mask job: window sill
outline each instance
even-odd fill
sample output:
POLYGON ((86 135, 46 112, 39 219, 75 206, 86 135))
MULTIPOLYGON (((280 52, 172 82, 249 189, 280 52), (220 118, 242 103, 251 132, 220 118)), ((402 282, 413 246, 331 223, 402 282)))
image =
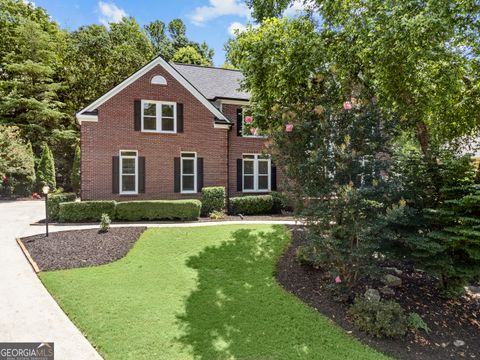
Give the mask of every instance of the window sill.
POLYGON ((124 193, 119 193, 120 196, 135 196, 140 194, 137 192, 122 192, 124 193))
POLYGON ((244 190, 241 192, 246 193, 267 193, 272 191, 268 189, 264 189, 266 190, 244 190))
POLYGON ((266 139, 269 137, 265 136, 261 136, 247 135, 243 135, 240 137, 244 138, 253 139, 266 139))
POLYGON ((152 134, 176 134, 179 132, 173 131, 157 131, 141 130, 141 133, 152 134))

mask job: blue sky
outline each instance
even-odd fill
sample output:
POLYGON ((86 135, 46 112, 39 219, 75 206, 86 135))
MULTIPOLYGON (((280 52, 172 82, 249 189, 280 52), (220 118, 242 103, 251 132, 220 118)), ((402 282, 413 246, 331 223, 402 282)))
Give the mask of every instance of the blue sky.
MULTIPOLYGON (((74 30, 80 26, 94 23, 98 24, 112 22, 117 22, 124 16, 133 16, 142 26, 154 20, 158 19, 166 23, 175 18, 181 18, 187 26, 187 34, 190 39, 200 42, 205 41, 215 49, 214 64, 221 65, 225 60, 225 55, 223 47, 228 38, 233 36, 233 29, 243 29, 246 23, 251 21, 250 12, 242 0, 149 0, 145 1, 109 0, 34 0, 35 5, 45 8, 53 19, 59 23, 63 29, 74 30)), ((288 12, 293 13, 302 7, 301 1, 296 1, 288 12)))

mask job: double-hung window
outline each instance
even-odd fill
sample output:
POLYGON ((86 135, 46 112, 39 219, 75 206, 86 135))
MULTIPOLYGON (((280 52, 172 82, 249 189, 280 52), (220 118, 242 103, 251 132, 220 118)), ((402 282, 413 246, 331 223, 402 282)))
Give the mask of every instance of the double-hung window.
POLYGON ((149 132, 176 133, 176 103, 172 102, 164 102, 156 101, 142 100, 142 131, 149 132))
POLYGON ((181 172, 180 171, 181 189, 181 193, 193 193, 197 192, 197 158, 196 153, 182 153, 181 156, 180 168, 181 172))
POLYGON ((243 157, 243 191, 248 192, 261 192, 270 191, 271 175, 271 162, 270 157, 258 154, 245 154, 243 157))
POLYGON ((124 151, 120 151, 119 177, 119 182, 120 194, 138 194, 138 155, 137 151, 126 150, 124 151))

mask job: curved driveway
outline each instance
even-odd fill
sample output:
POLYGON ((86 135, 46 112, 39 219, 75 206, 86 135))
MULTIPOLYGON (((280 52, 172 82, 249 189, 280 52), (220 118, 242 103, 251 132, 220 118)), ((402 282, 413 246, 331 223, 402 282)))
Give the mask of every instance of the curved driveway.
MULTIPOLYGON (((49 294, 33 271, 16 242, 15 237, 24 235, 33 232, 28 226, 32 221, 42 219, 44 215, 44 201, 0 201, 0 342, 54 342, 56 360, 90 360, 101 359, 97 352, 68 318, 49 294)), ((41 232, 38 227, 35 232, 41 232)))

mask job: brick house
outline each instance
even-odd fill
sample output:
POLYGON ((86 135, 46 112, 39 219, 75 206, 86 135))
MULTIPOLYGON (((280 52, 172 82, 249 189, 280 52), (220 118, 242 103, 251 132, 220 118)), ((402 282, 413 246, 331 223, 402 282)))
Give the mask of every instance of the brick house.
POLYGON ((266 193, 277 189, 277 171, 266 152, 268 140, 258 135, 254 128, 246 128, 252 117, 246 117, 249 94, 238 90, 242 75, 239 71, 208 67, 167 63, 162 57, 157 57, 138 71, 76 114, 77 119, 81 126, 81 196, 82 200, 103 199, 130 200, 139 199, 170 199, 197 198, 203 186, 225 186, 228 196, 266 193))

